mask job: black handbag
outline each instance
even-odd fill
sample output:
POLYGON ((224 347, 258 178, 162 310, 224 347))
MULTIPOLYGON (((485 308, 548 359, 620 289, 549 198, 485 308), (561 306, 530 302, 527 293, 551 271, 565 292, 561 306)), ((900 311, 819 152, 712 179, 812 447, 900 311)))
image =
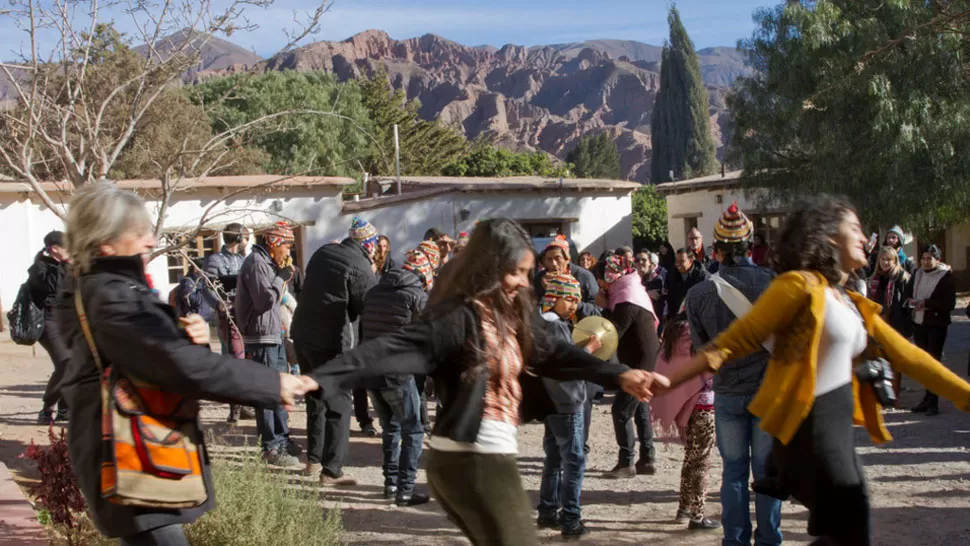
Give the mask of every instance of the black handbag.
POLYGON ((34 303, 30 293, 29 283, 25 282, 20 288, 17 296, 11 309, 7 314, 11 338, 16 344, 29 346, 35 344, 42 337, 44 330, 44 312, 34 303))

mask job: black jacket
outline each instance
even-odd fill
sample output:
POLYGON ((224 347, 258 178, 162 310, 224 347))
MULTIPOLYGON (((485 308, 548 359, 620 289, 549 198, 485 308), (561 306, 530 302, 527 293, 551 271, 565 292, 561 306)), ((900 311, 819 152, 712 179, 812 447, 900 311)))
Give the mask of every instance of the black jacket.
POLYGON ((321 356, 313 358, 322 361, 307 363, 314 368, 345 350, 352 348, 356 337, 353 327, 363 309, 365 295, 376 283, 370 259, 365 249, 353 239, 347 238, 341 243, 324 245, 313 254, 306 268, 303 288, 293 320, 291 331, 291 337, 296 345, 321 356))
MULTIPOLYGON (((325 393, 354 388, 369 377, 392 374, 426 374, 433 378, 442 408, 435 422, 433 434, 460 442, 473 443, 477 438, 485 405, 484 401, 489 374, 485 372, 471 377, 461 377, 477 360, 476 354, 483 349, 479 318, 470 304, 450 303, 429 311, 425 318, 395 332, 363 344, 355 350, 347 352, 310 373, 325 393)), ((535 346, 533 354, 525 356, 528 370, 519 375, 522 389, 521 423, 543 418, 556 410, 537 376, 563 380, 584 379, 612 388, 618 388, 617 376, 630 368, 602 361, 569 343, 555 342, 543 330, 543 319, 537 315, 533 318, 532 329, 535 346)))
POLYGON ((667 297, 664 293, 666 288, 666 280, 667 272, 662 268, 658 266, 656 273, 652 279, 644 278, 642 282, 643 286, 649 292, 656 292, 656 298, 650 293, 650 297, 655 310, 661 320, 666 316, 665 308, 667 297))
POLYGON ((650 371, 654 371, 659 350, 659 341, 655 319, 652 314, 641 306, 626 302, 617 304, 612 310, 603 310, 603 316, 613 322, 617 330, 619 338, 616 356, 620 363, 633 368, 650 371))
POLYGON ((905 337, 909 337, 912 333, 912 321, 911 310, 906 306, 907 294, 909 283, 905 278, 909 275, 902 271, 894 279, 876 272, 869 280, 867 297, 883 307, 883 316, 892 327, 905 337), (892 283, 892 292, 888 306, 886 299, 887 283, 892 283))
POLYGON ((695 261, 691 270, 685 276, 679 272, 676 268, 668 272, 666 280, 667 284, 667 310, 666 314, 669 319, 676 316, 689 290, 696 285, 708 278, 708 272, 699 262, 695 261))
POLYGON ((45 320, 52 320, 53 310, 58 289, 65 276, 67 264, 58 261, 42 250, 35 257, 34 263, 28 268, 28 285, 30 289, 31 298, 35 304, 44 311, 45 320))
MULTIPOLYGON (((360 334, 363 342, 394 332, 416 320, 424 310, 428 297, 418 276, 411 271, 402 269, 392 269, 386 273, 378 284, 368 292, 365 298, 364 307, 360 320, 360 334)), ((392 388, 402 385, 411 379, 411 375, 382 376, 367 380, 364 384, 365 388, 377 390, 392 388)))
MULTIPOLYGON (((931 296, 926 301, 923 322, 922 326, 927 327, 945 328, 951 324, 951 313, 955 309, 956 297, 956 285, 952 270, 946 272, 935 288, 931 296)), ((919 271, 915 271, 907 287, 905 298, 909 299, 914 297, 915 283, 919 271)))
MULTIPOLYGON (((95 342, 105 366, 113 367, 123 375, 193 398, 271 407, 278 405, 280 394, 279 373, 260 364, 214 353, 208 347, 193 344, 184 336, 171 307, 159 301, 148 288, 141 257, 113 257, 95 259, 91 272, 81 277, 83 301, 95 342)), ((62 384, 62 393, 69 405, 68 445, 75 475, 98 529, 110 538, 128 535, 167 525, 190 523, 214 507, 215 493, 210 475, 208 454, 202 450, 203 472, 209 494, 209 500, 199 508, 163 511, 122 506, 101 499, 99 485, 102 450, 100 422, 102 413, 98 372, 79 324, 74 304, 74 279, 69 276, 57 299, 55 316, 65 340, 72 353, 62 384)))
MULTIPOLYGON (((587 394, 586 382, 581 380, 567 381, 559 381, 548 378, 542 378, 542 383, 558 414, 570 414, 579 412, 583 409, 587 394)), ((552 311, 542 315, 547 332, 553 340, 573 345, 572 334, 572 325, 570 321, 562 319, 552 311)))

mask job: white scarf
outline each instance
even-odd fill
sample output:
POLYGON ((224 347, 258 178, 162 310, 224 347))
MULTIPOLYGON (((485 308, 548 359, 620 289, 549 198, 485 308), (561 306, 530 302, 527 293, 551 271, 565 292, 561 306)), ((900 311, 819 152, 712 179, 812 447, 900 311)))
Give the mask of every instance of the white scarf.
MULTIPOLYGON (((921 268, 917 270, 915 276, 913 296, 916 301, 924 301, 930 298, 938 285, 940 281, 951 268, 945 264, 940 264, 937 268, 932 271, 926 271, 921 268)), ((922 325, 924 320, 925 309, 914 310, 914 314, 913 319, 916 324, 922 325)))

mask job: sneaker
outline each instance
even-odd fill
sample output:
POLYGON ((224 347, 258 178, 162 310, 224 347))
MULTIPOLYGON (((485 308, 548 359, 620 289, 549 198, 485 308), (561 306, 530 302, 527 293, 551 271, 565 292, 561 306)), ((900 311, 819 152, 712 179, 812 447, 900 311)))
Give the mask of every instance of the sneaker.
POLYGON ((605 474, 603 478, 610 479, 631 479, 636 477, 637 471, 634 466, 623 466, 617 465, 610 471, 605 474))
POLYGON ((68 423, 69 421, 68 411, 65 409, 61 409, 63 410, 58 410, 54 419, 55 423, 68 423))
POLYGON ((320 484, 324 486, 338 487, 355 486, 359 483, 354 477, 345 474, 339 477, 333 477, 321 472, 320 479, 320 484))
POLYGON ((307 462, 303 474, 304 476, 313 477, 319 477, 322 473, 323 467, 321 463, 313 463, 307 462))
POLYGON ((636 462, 635 467, 637 475, 656 475, 656 470, 654 462, 641 459, 636 462))
POLYGON ((679 509, 676 514, 675 519, 678 523, 682 523, 691 519, 690 512, 686 510, 681 510, 679 509))
POLYGON ((707 531, 720 529, 722 527, 721 523, 707 518, 702 518, 698 520, 691 520, 688 525, 688 530, 695 531, 707 531))
POLYGON ((561 530, 561 524, 557 516, 558 515, 546 516, 540 515, 536 521, 537 527, 540 529, 550 529, 561 530))
POLYGON ((379 435, 376 429, 373 425, 369 423, 361 427, 361 431, 364 436, 371 437, 375 437, 379 435))
POLYGON ((384 499, 388 500, 393 499, 397 496, 397 490, 398 492, 397 486, 389 485, 384 487, 383 495, 384 499))
POLYGON ((300 456, 303 452, 303 448, 296 442, 292 440, 288 440, 285 446, 285 450, 290 456, 296 457, 300 456))
POLYGON ((43 410, 38 413, 37 422, 38 425, 48 425, 53 424, 55 419, 53 411, 49 410, 43 410))
POLYGON ((578 540, 581 538, 590 534, 590 529, 581 521, 573 527, 564 527, 561 532, 563 540, 567 541, 574 540, 578 540))
POLYGON ((283 451, 284 452, 274 449, 265 453, 264 458, 268 465, 284 468, 292 468, 301 466, 299 459, 283 451))
POLYGON ((395 500, 395 504, 400 507, 411 507, 426 504, 430 502, 430 496, 424 494, 414 493, 398 494, 395 500))

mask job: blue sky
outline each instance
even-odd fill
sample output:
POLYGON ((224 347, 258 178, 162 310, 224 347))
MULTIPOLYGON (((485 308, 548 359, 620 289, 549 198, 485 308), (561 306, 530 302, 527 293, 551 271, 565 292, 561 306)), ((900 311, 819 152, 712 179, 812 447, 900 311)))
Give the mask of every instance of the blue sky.
MULTIPOLYGON (((498 46, 508 43, 531 45, 567 42, 606 38, 635 40, 660 45, 667 34, 666 14, 669 2, 664 0, 336 0, 331 12, 326 15, 321 32, 308 41, 341 40, 366 29, 380 29, 399 39, 434 33, 467 45, 488 44, 498 46)), ((757 8, 776 4, 779 0, 681 0, 677 3, 688 31, 698 48, 713 46, 734 46, 738 39, 748 37, 753 29, 752 14, 757 8)), ((247 13, 251 21, 260 25, 256 31, 233 34, 232 41, 265 56, 271 54, 286 41, 280 29, 292 27, 292 12, 315 5, 312 0, 279 0, 269 9, 250 9, 247 13)), ((13 26, 10 16, 0 15, 0 59, 12 59, 11 51, 19 50, 24 38, 13 26)), ((132 30, 127 17, 119 11, 101 17, 114 17, 120 29, 132 30)))

